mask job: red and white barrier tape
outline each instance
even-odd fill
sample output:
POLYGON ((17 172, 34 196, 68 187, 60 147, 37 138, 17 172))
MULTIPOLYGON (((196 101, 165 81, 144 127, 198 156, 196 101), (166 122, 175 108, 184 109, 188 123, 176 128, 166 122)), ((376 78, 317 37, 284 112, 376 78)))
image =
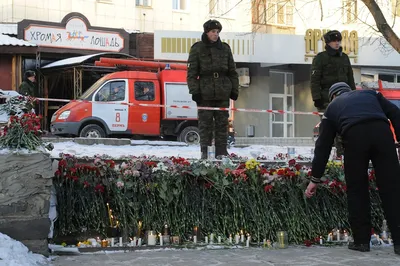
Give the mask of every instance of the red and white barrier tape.
MULTIPOLYGON (((150 104, 138 103, 128 103, 104 102, 96 101, 95 104, 117 104, 133 106, 151 107, 164 108, 170 108, 193 109, 206 110, 229 111, 241 112, 260 113, 268 113, 287 114, 310 115, 321 115, 324 113, 314 112, 310 112, 282 110, 262 109, 235 108, 208 107, 196 107, 181 105, 182 106, 176 105, 150 104)), ((94 101, 80 100, 57 99, 51 98, 36 98, 41 101, 65 102, 77 101, 78 102, 92 102, 94 101)), ((0 98, 9 98, 9 96, 0 96, 0 98)))

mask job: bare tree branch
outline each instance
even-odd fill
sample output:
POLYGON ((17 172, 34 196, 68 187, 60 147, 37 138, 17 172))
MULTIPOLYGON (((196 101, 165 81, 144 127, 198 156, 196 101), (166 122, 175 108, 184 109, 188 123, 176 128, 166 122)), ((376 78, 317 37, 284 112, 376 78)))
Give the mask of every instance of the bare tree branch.
POLYGON ((382 34, 383 36, 392 47, 399 53, 400 53, 400 40, 399 38, 393 30, 388 24, 382 12, 382 11, 378 5, 375 0, 361 0, 366 6, 369 10, 374 18, 375 21, 378 29, 382 34))

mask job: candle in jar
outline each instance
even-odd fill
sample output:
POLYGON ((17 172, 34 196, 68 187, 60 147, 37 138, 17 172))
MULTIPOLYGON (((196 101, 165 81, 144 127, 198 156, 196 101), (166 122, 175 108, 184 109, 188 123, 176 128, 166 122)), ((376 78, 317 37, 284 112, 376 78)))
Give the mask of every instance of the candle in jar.
POLYGON ((138 246, 140 247, 142 244, 142 239, 140 237, 138 240, 138 246))
POLYGON ((236 234, 235 237, 235 244, 239 244, 240 238, 239 234, 236 234))
POLYGON ((134 237, 133 240, 133 246, 136 246, 137 244, 137 237, 134 237))
POLYGON ((151 230, 148 235, 147 241, 147 245, 150 246, 155 246, 156 244, 156 236, 151 230))
POLYGON ((221 244, 221 236, 218 236, 218 244, 221 244))
POLYGON ((114 238, 111 238, 111 247, 114 247, 115 242, 114 244, 114 238))
POLYGON ((248 234, 246 243, 246 247, 249 247, 249 243, 250 243, 251 236, 248 234))
POLYGON ((119 246, 122 247, 123 245, 122 237, 119 237, 119 246))
POLYGON ((159 235, 160 242, 160 246, 163 246, 163 238, 161 232, 159 235))
POLYGON ((323 240, 321 235, 319 239, 320 245, 324 244, 323 243, 323 240))
POLYGON ((214 240, 214 235, 212 232, 210 235, 210 244, 212 244, 214 240))
POLYGON ((197 236, 195 236, 197 235, 193 236, 193 243, 196 244, 197 242, 197 236))
POLYGON ((130 239, 130 246, 133 247, 134 245, 133 239, 131 237, 130 239))
POLYGON ((337 241, 340 241, 340 232, 338 228, 337 233, 337 241))
POLYGON ((208 244, 208 236, 205 236, 205 243, 208 244))
POLYGON ((348 234, 345 230, 344 235, 344 241, 348 242, 347 241, 349 240, 348 235, 348 234))
POLYGON ((229 243, 232 244, 232 235, 230 233, 229 238, 229 243))
POLYGON ((244 237, 243 230, 241 230, 241 242, 244 243, 244 237))

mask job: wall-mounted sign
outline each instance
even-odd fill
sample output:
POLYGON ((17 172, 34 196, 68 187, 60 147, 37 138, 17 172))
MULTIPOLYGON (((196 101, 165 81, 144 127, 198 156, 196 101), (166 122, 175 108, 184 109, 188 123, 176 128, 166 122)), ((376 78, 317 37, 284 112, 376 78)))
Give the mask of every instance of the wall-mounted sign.
POLYGON ((18 32, 23 34, 23 39, 36 44, 40 47, 72 49, 78 49, 98 51, 119 52, 128 49, 126 44, 128 33, 117 29, 109 29, 105 28, 91 27, 87 19, 83 15, 75 13, 71 13, 64 18, 62 24, 36 21, 28 21, 24 20, 20 23, 23 28, 18 32))
MULTIPOLYGON (((320 52, 326 50, 324 49, 325 43, 323 37, 324 34, 330 30, 311 29, 307 29, 306 32, 304 39, 305 39, 305 60, 307 62, 309 57, 313 57, 320 52)), ((342 40, 341 45, 342 43, 343 52, 347 54, 349 57, 354 59, 354 62, 357 62, 358 52, 358 35, 357 31, 350 31, 345 30, 341 32, 342 36, 342 40)))

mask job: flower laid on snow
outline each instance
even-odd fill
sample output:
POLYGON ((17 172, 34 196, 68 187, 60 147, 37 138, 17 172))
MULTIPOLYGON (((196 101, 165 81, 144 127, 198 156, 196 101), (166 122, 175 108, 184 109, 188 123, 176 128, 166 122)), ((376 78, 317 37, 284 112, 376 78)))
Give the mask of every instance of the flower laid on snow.
POLYGON ((256 160, 255 159, 251 159, 247 161, 246 161, 245 165, 246 169, 250 170, 253 169, 257 168, 258 167, 260 163, 256 160))

